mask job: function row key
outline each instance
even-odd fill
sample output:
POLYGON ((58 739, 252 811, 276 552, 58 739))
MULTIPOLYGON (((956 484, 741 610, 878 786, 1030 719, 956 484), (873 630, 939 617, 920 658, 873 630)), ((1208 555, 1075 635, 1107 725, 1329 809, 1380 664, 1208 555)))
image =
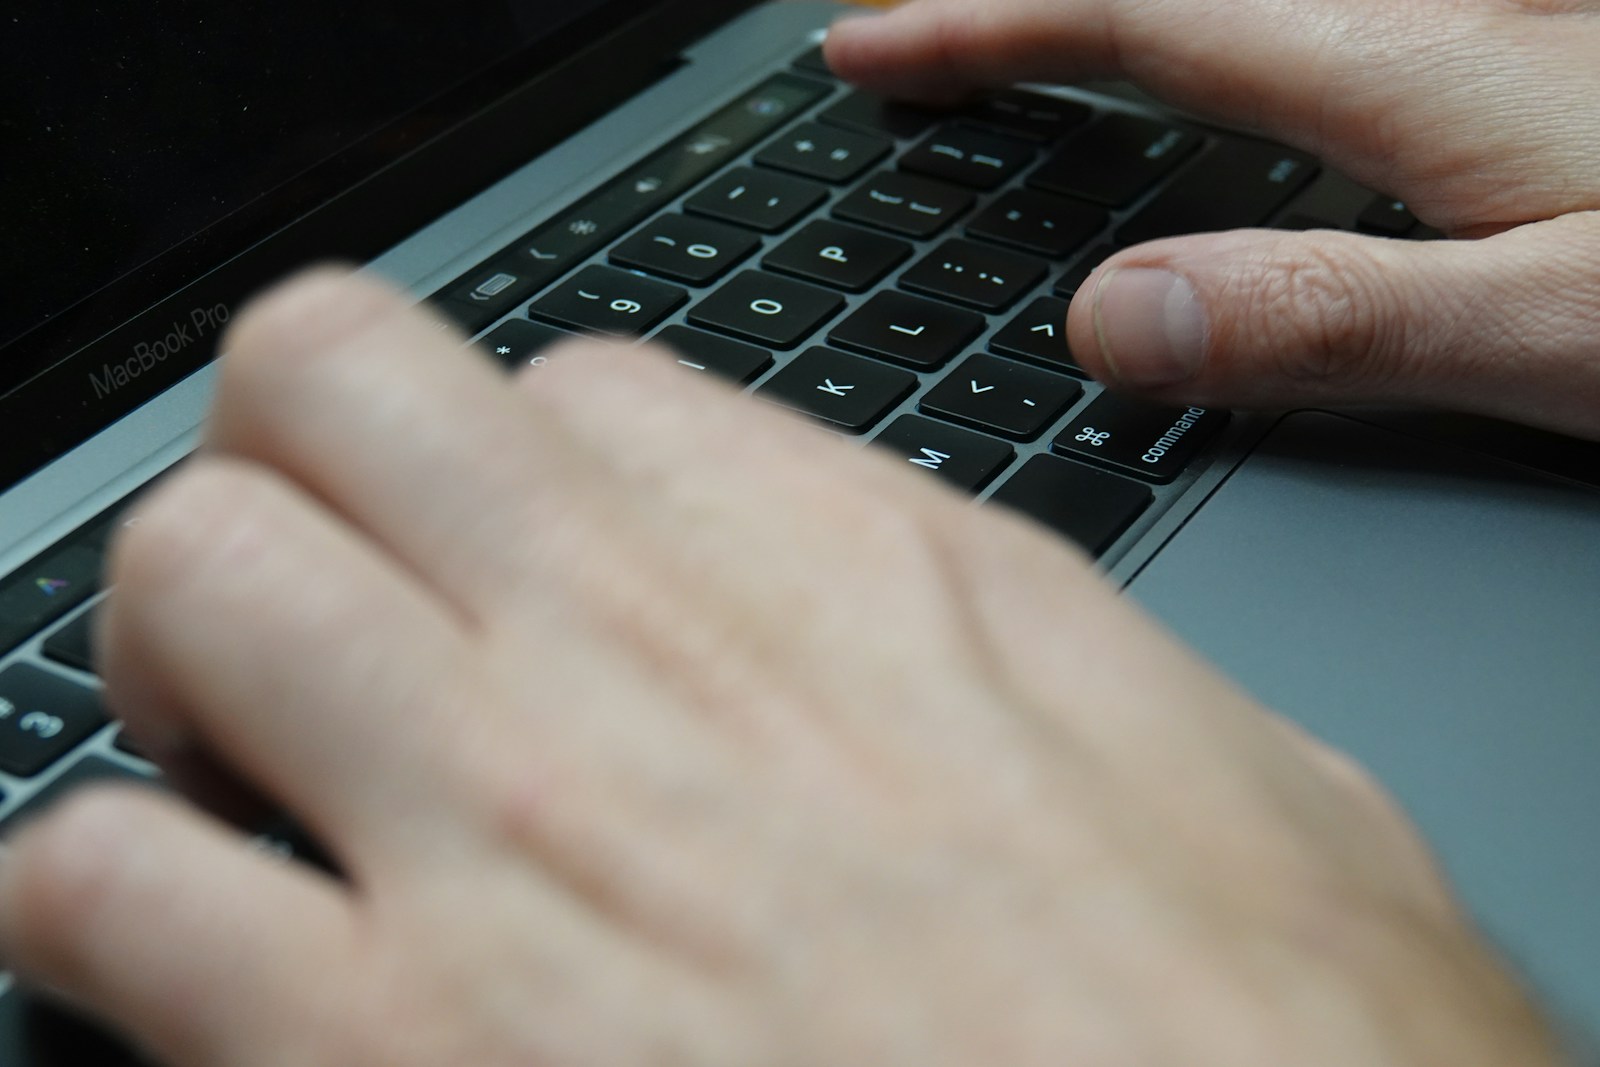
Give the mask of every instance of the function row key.
POLYGON ((434 295, 435 303, 470 332, 477 332, 642 219, 791 121, 830 91, 826 84, 789 74, 778 74, 585 198, 529 233, 434 295))
POLYGON ((103 554, 84 545, 68 542, 52 549, 0 582, 0 656, 10 651, 99 592, 103 554))

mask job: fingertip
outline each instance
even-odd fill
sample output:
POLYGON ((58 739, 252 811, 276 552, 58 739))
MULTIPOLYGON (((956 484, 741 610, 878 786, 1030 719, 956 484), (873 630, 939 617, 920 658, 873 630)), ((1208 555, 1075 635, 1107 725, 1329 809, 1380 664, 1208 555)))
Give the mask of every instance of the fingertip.
POLYGON ((1191 281, 1173 269, 1107 266, 1098 271, 1087 294, 1088 333, 1086 351, 1092 353, 1098 375, 1109 384, 1136 389, 1157 389, 1179 385, 1196 377, 1204 365, 1209 329, 1208 314, 1191 281))
POLYGON ((970 95, 971 86, 954 70, 947 52, 937 42, 943 39, 939 34, 930 34, 931 19, 925 5, 911 4, 891 10, 852 12, 834 23, 824 44, 824 56, 838 77, 867 90, 897 99, 938 106, 958 103, 970 95))

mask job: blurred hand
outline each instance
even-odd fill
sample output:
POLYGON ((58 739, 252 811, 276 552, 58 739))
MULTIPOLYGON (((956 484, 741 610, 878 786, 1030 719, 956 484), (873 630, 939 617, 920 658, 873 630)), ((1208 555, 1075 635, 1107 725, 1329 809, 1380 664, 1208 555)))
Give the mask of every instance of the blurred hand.
POLYGON ((137 791, 83 793, 24 829, 0 872, 0 948, 8 965, 105 1015, 177 1067, 547 1067, 819 1065, 1229 1067, 1548 1064, 1555 1060, 1533 1010, 1475 939, 1406 822, 1357 769, 1244 698, 1160 632, 1059 541, 697 379, 646 351, 579 345, 511 384, 381 288, 323 272, 271 295, 232 334, 206 450, 155 490, 118 546, 101 647, 111 703, 146 750, 166 760, 204 754, 282 804, 327 845, 348 881, 266 859, 231 830, 173 799, 137 791))
POLYGON ((1329 232, 1240 232, 1176 238, 1126 250, 1108 261, 1080 292, 1068 318, 1068 337, 1079 362, 1106 382, 1173 402, 1229 406, 1398 401, 1454 407, 1600 439, 1600 98, 1600 3, 1582 0, 918 0, 893 12, 839 24, 827 43, 828 58, 842 75, 875 90, 927 100, 948 99, 976 87, 1103 77, 1122 77, 1191 112, 1254 129, 1310 152, 1373 188, 1401 198, 1422 220, 1468 241, 1408 243, 1329 232))

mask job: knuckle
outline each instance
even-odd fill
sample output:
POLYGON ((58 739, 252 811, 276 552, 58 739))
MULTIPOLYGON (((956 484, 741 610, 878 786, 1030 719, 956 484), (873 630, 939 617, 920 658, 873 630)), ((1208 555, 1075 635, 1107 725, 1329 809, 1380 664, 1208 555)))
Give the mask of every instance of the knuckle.
POLYGON ((210 569, 205 565, 228 546, 236 543, 241 532, 259 529, 276 510, 273 500, 278 494, 270 474, 247 463, 218 457, 196 457, 165 479, 129 516, 113 545, 109 569, 112 583, 126 592, 142 594, 184 587, 188 578, 210 569))
POLYGON ((305 273, 258 298, 243 311, 224 339, 219 388, 219 400, 234 398, 261 403, 280 391, 314 387, 309 379, 330 349, 344 346, 384 318, 402 312, 404 305, 398 297, 381 287, 334 268, 317 268, 305 273))
POLYGON ((1270 270, 1256 300, 1258 305, 1249 321, 1267 326, 1266 340, 1282 374, 1290 380, 1334 387, 1371 386, 1395 378, 1401 368, 1393 356, 1404 349, 1403 339, 1395 335, 1404 325, 1403 316, 1397 313, 1392 285, 1386 281, 1380 265, 1352 242, 1319 242, 1297 247, 1294 257, 1270 270))

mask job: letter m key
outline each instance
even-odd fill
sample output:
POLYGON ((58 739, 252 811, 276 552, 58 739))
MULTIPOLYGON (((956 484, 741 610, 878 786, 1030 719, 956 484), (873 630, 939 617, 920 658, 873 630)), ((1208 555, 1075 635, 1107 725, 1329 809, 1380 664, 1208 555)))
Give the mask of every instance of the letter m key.
POLYGON ((940 452, 929 448, 924 447, 920 449, 921 458, 911 457, 910 462, 930 470, 940 470, 944 462, 952 458, 950 454, 940 452))

